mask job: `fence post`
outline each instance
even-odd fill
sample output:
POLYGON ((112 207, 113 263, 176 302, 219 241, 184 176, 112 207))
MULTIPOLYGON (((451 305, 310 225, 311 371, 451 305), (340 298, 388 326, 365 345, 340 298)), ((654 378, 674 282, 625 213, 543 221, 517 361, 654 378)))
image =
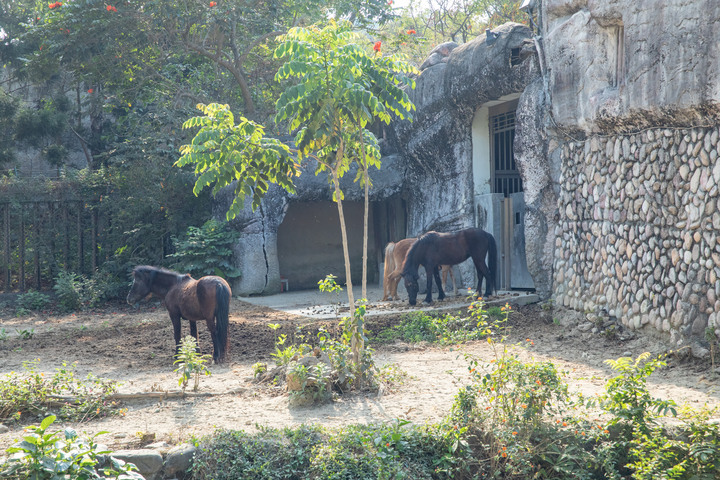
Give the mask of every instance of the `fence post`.
POLYGON ((91 260, 91 271, 93 274, 96 272, 98 264, 97 258, 98 248, 98 215, 97 211, 94 207, 91 211, 91 233, 92 237, 91 242, 92 251, 91 260))
POLYGON ((33 228, 33 251, 34 273, 36 290, 39 291, 41 287, 40 270, 40 226, 41 222, 40 217, 40 208, 38 203, 34 201, 32 209, 34 212, 34 216, 32 224, 33 228))
POLYGON ((25 292, 25 229, 24 208, 22 204, 20 204, 20 228, 19 249, 19 288, 21 292, 25 292))
POLYGON ((78 202, 77 223, 77 229, 78 241, 77 245, 78 253, 78 273, 83 273, 84 261, 83 255, 84 253, 83 245, 82 224, 82 217, 83 201, 78 202))
POLYGON ((62 204, 63 231, 64 235, 63 242, 63 267, 66 271, 70 271, 69 258, 70 241, 69 224, 69 218, 67 202, 62 204))
POLYGON ((10 205, 9 203, 4 206, 4 259, 3 276, 5 280, 5 291, 10 293, 11 289, 10 260, 10 205))

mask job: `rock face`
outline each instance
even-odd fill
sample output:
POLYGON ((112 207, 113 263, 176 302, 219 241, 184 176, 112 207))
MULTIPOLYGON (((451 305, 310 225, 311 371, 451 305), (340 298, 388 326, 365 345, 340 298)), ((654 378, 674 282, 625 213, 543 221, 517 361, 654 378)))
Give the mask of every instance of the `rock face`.
MULTIPOLYGON (((482 106, 514 94, 518 96, 538 73, 533 67, 533 62, 514 59, 530 41, 530 30, 522 25, 508 23, 494 30, 498 37, 492 45, 486 44, 484 35, 451 50, 446 62, 440 62, 423 70, 416 80, 416 87, 409 95, 418 109, 413 122, 395 122, 391 125, 389 135, 392 146, 404 158, 406 169, 403 190, 407 198, 408 218, 408 236, 415 236, 429 230, 450 231, 475 226, 477 222, 474 203, 472 127, 474 113, 482 106)), ((462 276, 464 285, 472 285, 473 268, 463 265, 462 276)))
POLYGON ((558 210, 557 194, 560 189, 557 180, 560 167, 560 156, 548 156, 548 136, 545 128, 546 114, 548 110, 548 100, 543 87, 543 79, 538 76, 525 90, 520 98, 517 110, 517 125, 514 144, 516 160, 523 182, 525 205, 525 253, 529 273, 532 275, 536 291, 543 298, 548 298, 552 293, 552 278, 556 232, 553 226, 558 210))
POLYGON ((720 61, 709 51, 717 47, 720 36, 715 24, 720 16, 720 3, 714 0, 670 0, 659 2, 652 0, 544 0, 546 48, 550 87, 552 92, 552 112, 558 126, 574 130, 606 132, 661 126, 681 126, 707 124, 718 119, 720 94, 720 61))
POLYGON ((718 157, 720 82, 720 59, 706 50, 720 43, 720 32, 714 27, 720 19, 720 3, 710 0, 656 2, 649 0, 553 0, 544 2, 545 54, 553 123, 546 123, 548 158, 559 158, 559 173, 549 164, 551 177, 557 175, 557 217, 545 216, 548 225, 547 250, 553 252, 553 291, 555 302, 576 309, 616 316, 627 328, 638 329, 648 326, 668 334, 679 346, 691 343, 693 352, 702 352, 706 334, 720 335, 720 245, 717 238, 720 216, 717 212, 720 176, 718 157))

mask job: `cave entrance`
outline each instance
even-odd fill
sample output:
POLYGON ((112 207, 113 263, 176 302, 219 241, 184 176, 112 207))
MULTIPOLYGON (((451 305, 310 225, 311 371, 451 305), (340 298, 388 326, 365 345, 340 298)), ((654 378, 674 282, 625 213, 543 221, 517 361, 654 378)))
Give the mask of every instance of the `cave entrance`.
MULTIPOLYGON (((277 250, 280 276, 290 290, 317 290, 319 281, 331 273, 337 277, 336 282, 343 287, 346 283, 344 259, 337 205, 331 201, 319 201, 315 202, 291 202, 277 233, 277 250)), ((343 206, 347 233, 353 285, 360 285, 362 280, 363 202, 343 201, 343 206)), ((378 271, 376 261, 378 255, 374 213, 377 209, 372 204, 369 219, 368 256, 368 284, 378 283, 378 271)))
POLYGON ((477 226, 493 234, 498 244, 498 273, 496 281, 497 288, 531 290, 535 287, 527 268, 525 252, 524 221, 525 209, 522 178, 516 164, 514 154, 515 124, 515 114, 518 103, 519 94, 514 94, 496 101, 489 102, 478 109, 474 117, 472 126, 474 197, 477 226))

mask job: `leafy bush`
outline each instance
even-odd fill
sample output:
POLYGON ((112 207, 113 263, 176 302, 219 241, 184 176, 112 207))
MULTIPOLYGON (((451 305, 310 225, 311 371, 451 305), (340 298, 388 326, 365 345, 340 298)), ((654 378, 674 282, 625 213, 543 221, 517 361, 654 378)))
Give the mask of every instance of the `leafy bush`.
POLYGON ((296 429, 279 430, 263 428, 256 434, 223 430, 201 440, 193 464, 192 473, 195 480, 249 479, 256 480, 313 478, 320 479, 401 479, 458 478, 457 473, 465 470, 471 459, 469 450, 455 444, 456 439, 455 430, 451 428, 449 436, 445 427, 426 427, 410 425, 407 421, 398 420, 388 425, 352 425, 342 429, 325 429, 315 426, 301 426, 296 429))
POLYGON ((6 450, 10 457, 5 461, 0 461, 0 478, 11 480, 30 479, 88 479, 115 478, 144 480, 142 476, 136 472, 137 468, 133 465, 112 457, 107 458, 108 466, 102 466, 106 462, 105 455, 112 453, 104 446, 94 441, 100 433, 87 439, 80 439, 74 429, 66 428, 61 438, 60 432, 47 433, 47 429, 52 425, 57 417, 48 415, 39 426, 27 426, 24 438, 6 450))
POLYGON ((92 278, 72 272, 62 271, 57 275, 53 289, 57 297, 59 306, 64 312, 75 311, 83 308, 96 307, 109 300, 122 297, 127 291, 127 282, 118 279, 105 270, 99 270, 92 278))
POLYGON ((253 480, 302 478, 306 478, 303 474, 309 467, 311 449, 320 441, 321 431, 319 427, 309 426, 302 426, 295 430, 262 429, 256 434, 250 434, 243 431, 221 430, 212 435, 201 440, 193 461, 192 472, 194 479, 235 480, 249 479, 253 480))
POLYGON ((201 375, 212 375, 205 363, 211 361, 211 355, 200 355, 197 351, 197 343, 195 338, 189 335, 182 339, 177 358, 173 363, 178 364, 178 368, 174 369, 175 373, 180 373, 179 384, 182 388, 183 392, 186 390, 189 380, 193 378, 193 391, 198 391, 201 375))
POLYGON ((16 314, 19 316, 24 315, 32 311, 38 311, 42 310, 48 306, 50 302, 50 298, 48 295, 35 291, 31 290, 18 296, 16 304, 16 314))
POLYGON ((185 238, 172 237, 177 252, 169 256, 174 260, 172 267, 180 272, 189 273, 196 278, 206 275, 217 275, 227 279, 239 277, 242 273, 231 264, 232 248, 239 237, 239 233, 230 228, 226 223, 211 218, 200 227, 188 227, 185 238))
POLYGON ((60 308, 65 311, 74 311, 79 309, 83 305, 84 292, 83 292, 86 281, 83 276, 71 272, 61 271, 56 278, 55 284, 53 288, 57 296, 60 308))

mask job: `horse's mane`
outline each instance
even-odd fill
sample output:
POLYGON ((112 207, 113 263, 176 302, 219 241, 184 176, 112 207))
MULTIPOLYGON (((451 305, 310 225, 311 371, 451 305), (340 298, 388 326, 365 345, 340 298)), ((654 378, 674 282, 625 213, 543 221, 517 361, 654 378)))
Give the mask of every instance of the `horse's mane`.
POLYGON ((427 245, 435 242, 438 235, 438 233, 434 231, 430 231, 421 235, 415 243, 409 249, 404 260, 402 268, 402 277, 417 270, 419 263, 415 258, 419 250, 425 249, 427 245))
POLYGON ((178 272, 161 267, 152 266, 148 265, 140 265, 133 268, 133 273, 147 273, 154 272, 160 274, 183 275, 178 272))
POLYGON ((133 270, 133 276, 137 274, 144 275, 149 275, 151 279, 151 283, 157 280, 162 284, 173 283, 177 282, 181 278, 189 274, 182 274, 178 272, 164 268, 147 265, 141 265, 135 267, 133 270))

